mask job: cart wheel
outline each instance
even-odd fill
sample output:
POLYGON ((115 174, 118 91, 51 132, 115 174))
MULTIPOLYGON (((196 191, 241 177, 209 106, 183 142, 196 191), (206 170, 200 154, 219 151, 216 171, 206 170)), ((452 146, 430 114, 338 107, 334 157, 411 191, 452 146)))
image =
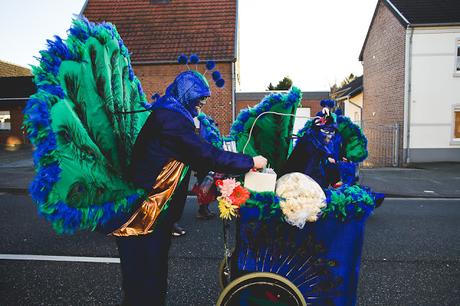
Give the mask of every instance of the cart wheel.
POLYGON ((306 302, 303 296, 297 287, 289 280, 277 274, 265 272, 256 272, 247 274, 236 279, 227 286, 220 295, 217 302, 217 306, 250 305, 293 305, 306 305, 306 302))
MULTIPOLYGON (((229 271, 225 271, 225 259, 226 258, 222 259, 219 265, 218 272, 219 273, 218 276, 220 288, 222 291, 229 283, 229 275, 225 274, 227 273, 231 273, 229 271)), ((228 259, 229 265, 230 263, 230 259, 228 259)))

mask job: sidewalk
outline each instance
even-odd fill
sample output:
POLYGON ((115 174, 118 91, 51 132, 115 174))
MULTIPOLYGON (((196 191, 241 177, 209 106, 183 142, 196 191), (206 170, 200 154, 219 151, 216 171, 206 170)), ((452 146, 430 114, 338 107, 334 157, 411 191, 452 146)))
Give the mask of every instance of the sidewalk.
POLYGON ((32 150, 29 148, 19 149, 15 151, 8 151, 1 147, 0 148, 0 192, 4 192, 26 194, 28 191, 29 186, 34 176, 34 168, 32 158, 32 150))
MULTIPOLYGON (((460 163, 427 163, 423 164, 414 164, 409 168, 394 168, 360 169, 360 180, 361 184, 371 187, 374 191, 385 193, 387 197, 430 197, 453 198, 460 198, 460 163)), ((34 175, 31 149, 22 149, 11 152, 0 148, 0 192, 19 193, 26 194, 34 175)))
POLYGON ((365 169, 360 169, 360 183, 369 186, 376 192, 383 192, 388 197, 430 197, 453 198, 460 198, 460 163, 447 162, 443 163, 433 163, 413 164, 408 168, 387 168, 365 169))

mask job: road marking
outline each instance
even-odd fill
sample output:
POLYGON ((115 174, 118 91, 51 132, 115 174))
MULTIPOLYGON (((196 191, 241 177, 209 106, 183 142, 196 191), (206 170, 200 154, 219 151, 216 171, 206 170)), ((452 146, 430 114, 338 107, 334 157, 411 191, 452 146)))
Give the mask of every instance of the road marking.
POLYGON ((0 260, 18 260, 41 261, 49 261, 72 262, 79 262, 102 263, 120 263, 120 258, 102 257, 90 257, 68 256, 61 256, 39 255, 13 254, 0 254, 0 260))
POLYGON ((390 197, 385 199, 384 201, 395 201, 393 200, 402 201, 400 200, 409 201, 460 201, 460 198, 454 198, 426 197, 417 197, 419 198, 413 197, 415 198, 409 197, 390 197))

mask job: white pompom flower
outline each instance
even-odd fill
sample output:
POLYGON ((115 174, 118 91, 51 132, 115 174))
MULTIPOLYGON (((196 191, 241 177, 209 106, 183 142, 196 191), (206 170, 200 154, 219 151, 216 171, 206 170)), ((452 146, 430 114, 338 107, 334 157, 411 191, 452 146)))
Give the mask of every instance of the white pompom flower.
POLYGON ((287 222, 292 225, 302 229, 306 222, 314 222, 317 220, 322 208, 326 206, 326 197, 323 190, 316 181, 304 174, 296 172, 287 174, 278 179, 276 187, 276 193, 280 200, 280 206, 287 222))

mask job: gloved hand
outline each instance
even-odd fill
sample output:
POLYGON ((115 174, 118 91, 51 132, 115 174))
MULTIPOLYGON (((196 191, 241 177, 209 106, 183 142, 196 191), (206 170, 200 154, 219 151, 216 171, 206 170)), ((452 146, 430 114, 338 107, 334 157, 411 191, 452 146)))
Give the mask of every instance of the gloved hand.
POLYGON ((267 165, 267 159, 265 157, 261 156, 255 156, 254 158, 253 156, 254 168, 258 169, 262 169, 266 167, 267 165))

